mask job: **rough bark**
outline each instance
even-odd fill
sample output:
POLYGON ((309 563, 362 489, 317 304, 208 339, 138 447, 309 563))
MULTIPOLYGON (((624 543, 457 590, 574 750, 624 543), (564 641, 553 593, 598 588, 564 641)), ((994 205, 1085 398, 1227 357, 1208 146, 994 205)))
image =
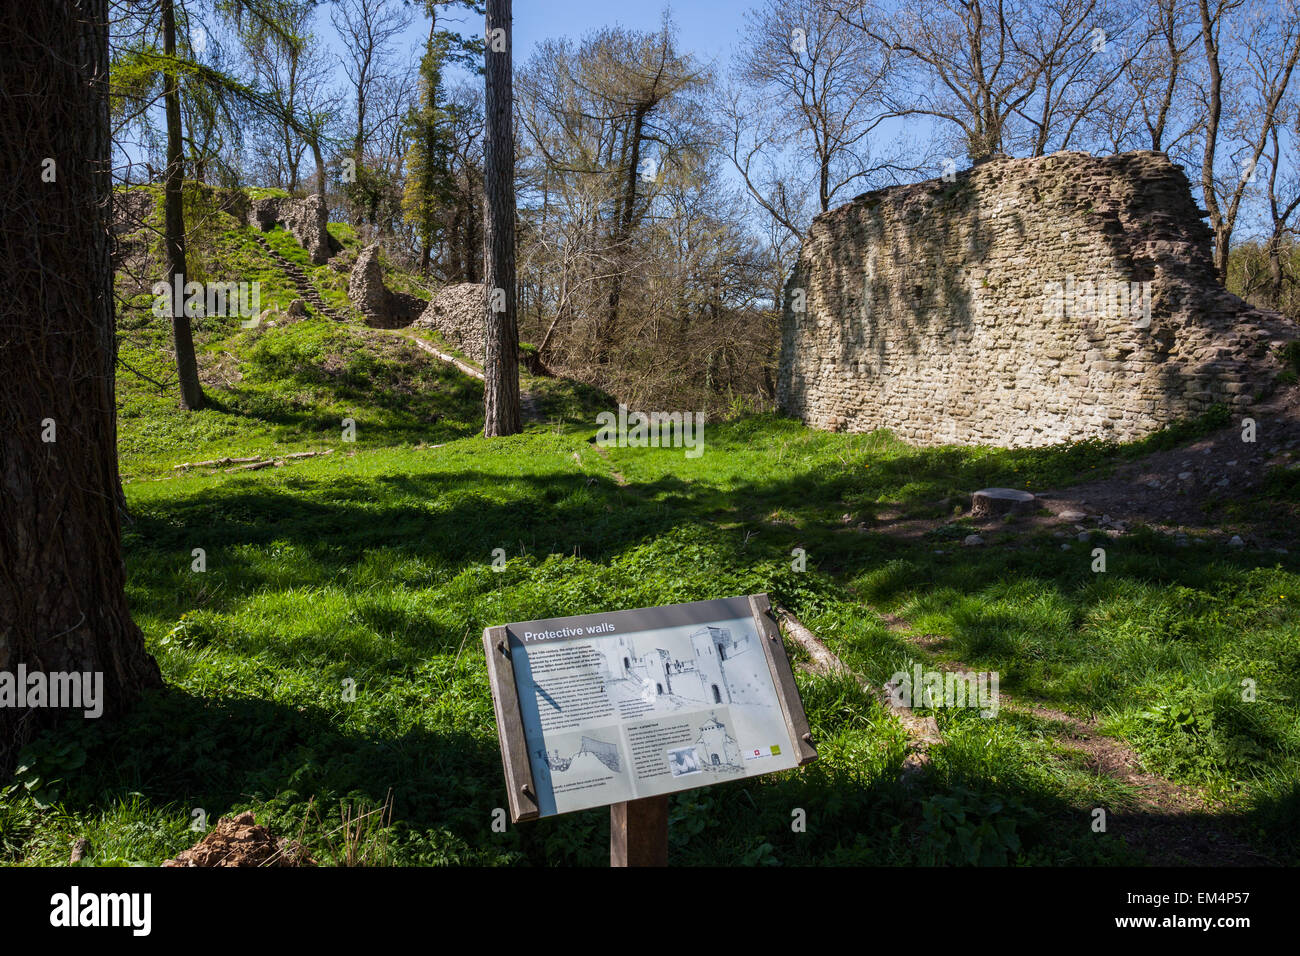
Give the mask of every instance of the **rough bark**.
POLYGON ((625 181, 623 191, 615 209, 613 234, 609 237, 615 263, 607 298, 605 314, 599 333, 596 361, 601 364, 609 360, 609 348, 618 320, 624 273, 622 262, 636 216, 637 183, 640 175, 641 149, 645 118, 650 106, 639 106, 635 111, 623 145, 625 181))
POLYGON ((315 133, 310 143, 316 172, 316 192, 325 200, 327 187, 325 165, 321 148, 319 135, 315 133))
POLYGON ((516 303, 514 159, 512 115, 511 0, 487 0, 486 11, 487 46, 485 52, 485 189, 487 210, 484 229, 485 289, 485 417, 484 434, 489 437, 515 434, 521 431, 518 367, 518 337, 516 303), (496 51, 492 39, 497 29, 504 30, 505 43, 496 51), (496 298, 504 299, 504 310, 492 309, 496 298))
MULTIPOLYGON (((110 250, 107 0, 48 0, 0 5, 0 237, 0 353, 4 367, 0 397, 0 670, 102 672, 105 717, 122 712, 145 688, 161 685, 160 673, 130 615, 124 593, 125 572, 120 550, 115 429, 113 298, 110 250), (45 181, 46 159, 54 160, 55 182, 45 181), (47 419, 53 421, 53 441, 48 441, 47 419)), ((0 707, 0 776, 9 773, 22 746, 69 711, 0 707)))
POLYGON ((482 280, 483 256, 481 246, 481 238, 477 235, 482 229, 480 218, 482 210, 476 199, 476 193, 482 191, 482 183, 475 184, 471 175, 466 195, 465 216, 463 235, 464 243, 463 247, 464 273, 462 281, 469 282, 478 282, 482 280))
MULTIPOLYGON (((168 270, 166 280, 175 292, 184 288, 187 273, 182 191, 184 166, 178 75, 170 70, 164 77, 164 93, 168 160, 164 185, 164 228, 168 270)), ((205 403, 198 372, 190 319, 184 312, 183 296, 173 294, 171 305, 174 348, 183 408, 191 410, 201 409, 205 403)), ((173 0, 162 0, 161 11, 165 54, 170 58, 176 55, 176 36, 173 0)))

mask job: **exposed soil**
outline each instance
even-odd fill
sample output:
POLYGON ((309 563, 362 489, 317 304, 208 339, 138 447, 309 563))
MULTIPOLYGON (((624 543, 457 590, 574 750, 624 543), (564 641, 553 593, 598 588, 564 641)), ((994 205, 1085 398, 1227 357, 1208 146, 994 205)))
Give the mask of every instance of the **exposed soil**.
POLYGON ((1273 864, 1272 860, 1252 849, 1236 831, 1233 821, 1216 812, 1220 809, 1199 790, 1178 784, 1142 770, 1139 756, 1120 741, 1098 734, 1095 718, 1086 722, 1063 712, 1038 705, 1008 701, 1003 694, 1002 707, 1056 724, 1055 743, 1084 757, 1090 772, 1117 780, 1132 791, 1129 805, 1108 810, 1107 833, 1123 836, 1130 845, 1147 852, 1154 864, 1167 865, 1244 866, 1273 864))
MULTIPOLYGON (((1044 529, 1065 540, 1096 530, 1113 537, 1125 534, 1139 524, 1174 535, 1179 544, 1197 541, 1286 552, 1300 546, 1300 520, 1285 504, 1258 501, 1266 474, 1273 468, 1300 469, 1300 386, 1292 386, 1250 412, 1255 424, 1254 442, 1244 441, 1242 420, 1180 448, 1157 452, 1123 464, 1104 478, 1037 493, 1038 506, 1051 514, 1029 514, 1006 521, 1000 518, 971 521, 986 545, 1006 540, 1044 529)), ((859 531, 885 534, 914 540, 950 522, 951 518, 912 519, 897 511, 882 511, 876 521, 857 525, 859 531)), ((961 540, 937 547, 961 546, 961 540)))
MULTIPOLYGON (((610 472, 611 476, 618 486, 623 487, 628 484, 626 477, 619 471, 611 467, 610 472)), ((594 443, 594 440, 591 445, 607 464, 609 463, 609 454, 607 449, 603 446, 594 443)))
POLYGON ((1277 547, 1294 543, 1297 529, 1275 521, 1277 516, 1262 508, 1253 515, 1232 509, 1231 504, 1258 496, 1266 472, 1271 468, 1300 466, 1300 388, 1293 387, 1251 412, 1255 425, 1255 442, 1243 441, 1243 424, 1239 418, 1230 426, 1183 447, 1155 453, 1120 467, 1109 477, 1040 495, 1046 508, 1056 514, 1082 512, 1103 525, 1122 532, 1125 526, 1137 522, 1172 531, 1209 531, 1220 536, 1239 535, 1246 546, 1277 547))
POLYGON ((277 838, 266 827, 255 824, 254 814, 250 811, 233 818, 223 818, 193 847, 164 862, 163 867, 256 867, 261 866, 284 867, 314 866, 315 862, 304 848, 296 842, 283 837, 277 838))

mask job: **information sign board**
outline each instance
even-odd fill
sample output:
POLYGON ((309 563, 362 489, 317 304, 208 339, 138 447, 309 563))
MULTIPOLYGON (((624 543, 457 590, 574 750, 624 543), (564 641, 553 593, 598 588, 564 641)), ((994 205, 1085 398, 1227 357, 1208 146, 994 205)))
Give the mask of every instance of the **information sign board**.
POLYGON ((646 798, 800 766, 817 756, 767 594, 682 604, 510 624, 486 629, 484 637, 513 820, 517 821, 646 798))

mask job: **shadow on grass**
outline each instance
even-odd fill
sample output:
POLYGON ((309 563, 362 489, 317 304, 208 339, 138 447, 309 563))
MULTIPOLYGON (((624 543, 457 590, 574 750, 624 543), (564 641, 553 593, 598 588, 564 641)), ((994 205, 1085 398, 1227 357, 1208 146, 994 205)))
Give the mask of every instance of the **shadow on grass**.
POLYGON ((309 797, 321 819, 337 819, 340 799, 381 806, 391 788, 394 820, 417 830, 444 829, 475 843, 490 826, 492 808, 504 803, 500 757, 493 737, 456 730, 409 729, 401 733, 365 735, 341 728, 338 717, 316 706, 291 706, 263 699, 240 697, 202 697, 171 687, 148 695, 132 712, 102 730, 96 726, 81 736, 89 756, 60 803, 68 810, 85 811, 111 807, 117 800, 137 793, 156 808, 172 807, 187 818, 192 808, 204 808, 211 824, 235 806, 253 802, 272 808, 267 820, 279 835, 294 835, 306 812, 309 797))
MULTIPOLYGON (((323 831, 336 825, 339 801, 379 807, 391 791, 394 827, 411 848, 430 838, 460 846, 463 858, 443 862, 501 861, 504 852, 533 865, 606 865, 608 857, 608 810, 600 808, 510 827, 504 835, 491 828, 495 810, 506 805, 499 755, 492 734, 452 728, 367 735, 346 730, 325 710, 248 698, 206 698, 171 688, 151 694, 121 721, 83 736, 90 756, 61 802, 66 811, 92 814, 137 795, 137 806, 188 818, 193 808, 204 808, 211 823, 234 808, 255 804, 259 820, 278 834, 297 837, 306 819, 305 841, 317 849, 331 842, 323 831)), ((1060 821, 1080 813, 1047 792, 977 781, 955 785, 927 774, 912 789, 897 783, 897 759, 869 772, 817 761, 800 771, 727 783, 673 796, 670 819, 671 861, 676 865, 962 865, 1008 865, 1016 862, 1055 863, 1137 862, 1142 858, 1130 849, 1063 828, 1060 821)))
MULTIPOLYGON (((418 393, 380 388, 342 372, 333 374, 321 370, 319 374, 293 376, 305 388, 329 388, 329 404, 345 408, 354 402, 358 411, 351 415, 367 446, 380 447, 407 443, 448 441, 477 433, 482 427, 482 388, 462 377, 439 373, 432 389, 427 382, 418 393)), ((208 408, 229 415, 287 429, 338 434, 342 423, 336 412, 315 402, 296 404, 279 389, 265 388, 254 382, 248 387, 209 391, 208 408)))
MULTIPOLYGON (((812 575, 789 575, 773 591, 799 613, 816 609, 797 589, 833 570, 841 579, 898 565, 873 580, 863 597, 886 604, 913 593, 946 589, 971 596, 1007 579, 1087 613, 1107 597, 1085 560, 1055 547, 968 549, 934 557, 933 544, 847 530, 838 519, 845 492, 861 486, 859 476, 792 474, 719 488, 668 475, 623 488, 607 478, 578 474, 536 475, 458 471, 354 477, 296 478, 281 490, 256 479, 229 481, 183 498, 149 502, 130 534, 133 589, 155 615, 189 609, 176 594, 172 553, 188 554, 197 528, 235 598, 266 589, 264 551, 274 544, 293 544, 306 563, 294 568, 294 585, 311 586, 334 580, 380 552, 452 569, 486 567, 493 548, 520 540, 536 555, 580 553, 607 563, 656 539, 673 539, 670 549, 644 556, 667 581, 676 571, 720 593, 685 594, 675 600, 722 595, 736 578, 700 572, 701 561, 730 570, 787 568, 791 546, 808 546, 812 575), (775 501, 792 502, 793 526, 761 523, 775 501)), ((289 804, 359 791, 380 801, 392 780, 402 780, 397 817, 420 829, 447 829, 474 847, 491 847, 487 821, 502 802, 499 759, 490 736, 454 731, 369 739, 346 734, 323 712, 304 712, 261 701, 204 700, 173 692, 174 719, 142 719, 120 740, 124 759, 104 793, 130 786, 158 800, 207 800, 217 807, 253 793, 261 801, 289 791, 289 804), (176 744, 186 734, 207 744, 176 744)), ((815 766, 798 777, 724 785, 711 811, 684 797, 676 799, 683 829, 700 828, 678 851, 682 862, 950 862, 964 825, 942 823, 943 804, 931 805, 929 824, 920 803, 949 792, 935 784, 924 799, 901 793, 887 777, 865 779, 815 766), (789 837, 792 805, 821 815, 825 828, 812 840, 789 837), (760 824, 739 829, 706 823, 710 813, 741 813, 760 824), (917 846, 916 828, 924 824, 933 839, 917 846)), ((1135 536, 1118 545, 1114 569, 1152 584, 1218 591, 1239 585, 1263 557, 1176 549, 1157 539, 1135 536)), ((1006 786, 992 790, 1036 808, 1023 832, 1039 863, 1133 861, 1133 853, 1064 837, 1060 828, 1079 811, 1044 791, 1006 786)), ((1047 653, 1068 664, 1088 659, 1088 648, 1029 641, 1044 625, 1032 615, 998 607, 970 618, 953 635, 956 649, 988 656, 1047 653)), ((602 810, 519 828, 515 847, 534 863, 602 863, 607 829, 602 810)), ((456 638, 444 620, 357 600, 357 615, 368 628, 404 636, 407 654, 447 653, 456 638)), ((1252 818, 1275 831, 1297 797, 1279 792, 1274 810, 1262 805, 1252 818)), ((1163 822, 1133 820, 1137 832, 1159 832, 1163 822)), ((1092 703, 1088 688, 1064 703, 1092 703)), ((971 780, 971 790, 989 791, 989 781, 971 780)), ((324 635, 309 651, 327 654, 324 635)), ((283 660, 303 651, 300 646, 283 648, 283 660)), ((469 631, 486 622, 464 621, 469 631)))

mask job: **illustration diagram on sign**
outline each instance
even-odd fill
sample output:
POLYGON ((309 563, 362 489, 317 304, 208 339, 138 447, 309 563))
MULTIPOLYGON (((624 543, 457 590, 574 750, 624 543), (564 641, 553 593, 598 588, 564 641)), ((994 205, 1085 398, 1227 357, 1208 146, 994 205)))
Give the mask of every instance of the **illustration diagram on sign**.
POLYGON ((704 770, 716 773, 737 773, 745 771, 738 742, 728 733, 726 724, 719 720, 716 715, 711 715, 710 719, 699 728, 699 736, 693 749, 700 757, 704 770))
POLYGON ((568 757, 562 757, 557 749, 552 751, 538 750, 537 754, 551 771, 561 773, 567 772, 573 764, 585 755, 589 755, 602 764, 610 771, 616 773, 622 772, 618 744, 600 740, 584 735, 581 740, 579 749, 568 757))
POLYGON ((641 700, 649 710, 674 711, 712 705, 746 705, 769 706, 761 680, 768 668, 757 638, 748 622, 738 621, 700 627, 683 634, 665 630, 645 635, 631 635, 606 642, 606 688, 612 700, 641 700))

